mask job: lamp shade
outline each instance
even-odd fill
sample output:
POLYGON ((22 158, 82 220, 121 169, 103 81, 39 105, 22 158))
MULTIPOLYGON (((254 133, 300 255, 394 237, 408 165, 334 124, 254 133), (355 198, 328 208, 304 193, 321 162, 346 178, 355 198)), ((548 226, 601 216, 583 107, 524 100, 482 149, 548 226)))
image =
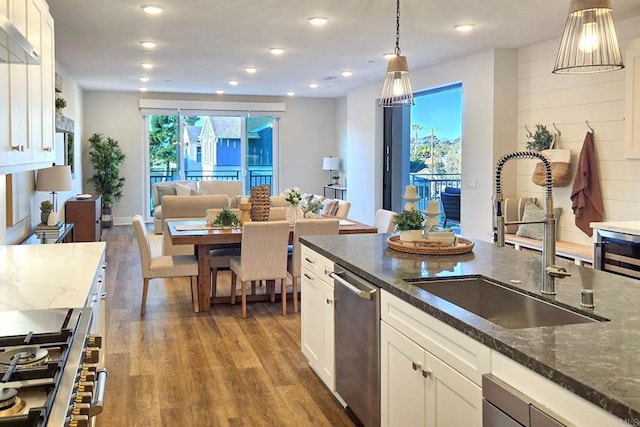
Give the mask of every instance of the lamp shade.
POLYGON ((395 107, 414 106, 414 101, 413 94, 409 78, 409 73, 407 60, 405 56, 397 55, 389 59, 387 70, 379 103, 383 107, 395 107))
POLYGON ((569 11, 563 35, 554 67, 553 73, 594 73, 618 70, 624 68, 623 60, 614 28, 610 0, 571 0, 569 11))
POLYGON ((70 166, 64 166, 54 166, 38 170, 36 186, 36 191, 44 191, 51 192, 68 191, 72 190, 72 183, 70 166))
POLYGON ((340 159, 336 157, 324 157, 323 160, 323 170, 338 170, 340 167, 340 159))

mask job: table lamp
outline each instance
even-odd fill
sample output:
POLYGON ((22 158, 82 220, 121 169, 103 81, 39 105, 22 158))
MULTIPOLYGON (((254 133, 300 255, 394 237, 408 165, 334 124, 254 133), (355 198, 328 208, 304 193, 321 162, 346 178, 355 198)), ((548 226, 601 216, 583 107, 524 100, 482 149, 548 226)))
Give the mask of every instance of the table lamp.
POLYGON ((323 170, 328 170, 330 171, 329 176, 329 184, 327 185, 331 185, 332 174, 332 170, 339 170, 340 166, 340 159, 336 157, 324 157, 323 160, 323 170))
POLYGON ((72 186, 71 171, 70 166, 55 166, 54 166, 38 170, 37 174, 36 191, 42 191, 51 192, 52 196, 52 200, 54 207, 54 212, 57 212, 57 204, 56 193, 62 191, 72 191, 72 186))

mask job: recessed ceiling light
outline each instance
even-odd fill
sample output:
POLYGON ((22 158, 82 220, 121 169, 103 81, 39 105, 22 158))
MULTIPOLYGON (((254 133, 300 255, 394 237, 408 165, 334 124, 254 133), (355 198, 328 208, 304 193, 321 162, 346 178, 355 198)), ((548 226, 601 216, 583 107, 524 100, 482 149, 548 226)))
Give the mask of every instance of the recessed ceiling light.
POLYGON ((309 82, 308 87, 314 89, 318 88, 319 85, 316 83, 310 83, 309 82))
POLYGON ((472 30, 475 26, 475 24, 467 23, 463 24, 460 24, 454 25, 454 27, 457 31, 462 32, 468 32, 472 30))
POLYGON ((353 72, 348 70, 344 70, 343 72, 342 70, 340 74, 344 77, 351 77, 353 73, 353 72))
POLYGON ((289 96, 292 97, 293 95, 294 97, 295 93, 291 91, 290 91, 286 93, 288 97, 289 96))
POLYGON ((159 14, 163 12, 163 8, 159 6, 153 5, 141 5, 140 7, 145 13, 154 15, 159 14))
POLYGON ((149 81, 150 79, 149 77, 141 76, 140 78, 139 76, 139 80, 142 82, 146 82, 145 83, 149 81))
POLYGON ((328 22, 328 18, 324 17, 310 17, 312 18, 308 18, 308 21, 311 25, 318 26, 326 24, 328 22))
POLYGON ((269 50, 271 54, 276 55, 282 55, 284 53, 284 49, 282 48, 270 48, 269 50))
POLYGON ((238 81, 233 80, 229 80, 231 81, 228 81, 228 84, 232 86, 236 86, 238 85, 238 81))
POLYGON ((140 87, 139 90, 141 92, 147 92, 148 89, 145 87, 140 87))
POLYGON ((140 66, 146 69, 151 69, 155 66, 153 64, 149 63, 141 63, 140 66))
POLYGON ((383 57, 388 60, 389 59, 394 57, 397 56, 396 53, 392 52, 388 52, 383 54, 383 57))
POLYGON ((257 72, 257 68, 255 67, 246 67, 245 70, 248 74, 253 74, 257 72))
POLYGON ((218 95, 224 94, 224 91, 222 90, 216 90, 216 94, 220 94, 218 95))
POLYGON ((152 41, 141 41, 140 44, 143 48, 148 49, 152 49, 156 47, 157 45, 158 44, 152 41))

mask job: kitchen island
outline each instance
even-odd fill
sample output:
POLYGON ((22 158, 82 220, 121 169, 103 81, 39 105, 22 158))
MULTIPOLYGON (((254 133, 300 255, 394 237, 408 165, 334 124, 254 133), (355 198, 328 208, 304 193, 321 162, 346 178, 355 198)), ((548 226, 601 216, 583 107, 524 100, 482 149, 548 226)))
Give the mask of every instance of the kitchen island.
POLYGON ((106 243, 102 242, 84 243, 29 245, 14 245, 0 246, 0 258, 3 262, 0 266, 0 311, 8 311, 91 306, 92 290, 96 274, 104 260, 106 243))
POLYGON ((389 249, 386 242, 387 234, 353 236, 312 236, 300 238, 304 245, 384 290, 479 342, 483 345, 631 424, 640 420, 640 371, 636 368, 640 349, 640 317, 636 309, 640 304, 640 283, 635 280, 575 265, 565 266, 572 276, 556 281, 557 296, 542 296, 539 289, 541 281, 541 258, 539 254, 519 252, 477 241, 472 253, 448 256, 427 256, 408 254, 389 249), (458 307, 404 280, 419 278, 449 278, 462 276, 484 276, 519 290, 586 313, 608 319, 608 321, 548 327, 517 329, 506 329, 458 307), (580 308, 581 289, 591 289, 594 293, 595 309, 580 308))

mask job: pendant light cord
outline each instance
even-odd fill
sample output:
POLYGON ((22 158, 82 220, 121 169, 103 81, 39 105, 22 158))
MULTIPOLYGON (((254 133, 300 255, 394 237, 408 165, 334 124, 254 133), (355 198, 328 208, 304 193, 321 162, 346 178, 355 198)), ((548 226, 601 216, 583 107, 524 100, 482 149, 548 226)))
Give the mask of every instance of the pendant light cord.
POLYGON ((399 46, 400 30, 400 0, 397 0, 396 21, 396 39, 395 52, 396 56, 400 56, 401 55, 401 51, 399 46))

